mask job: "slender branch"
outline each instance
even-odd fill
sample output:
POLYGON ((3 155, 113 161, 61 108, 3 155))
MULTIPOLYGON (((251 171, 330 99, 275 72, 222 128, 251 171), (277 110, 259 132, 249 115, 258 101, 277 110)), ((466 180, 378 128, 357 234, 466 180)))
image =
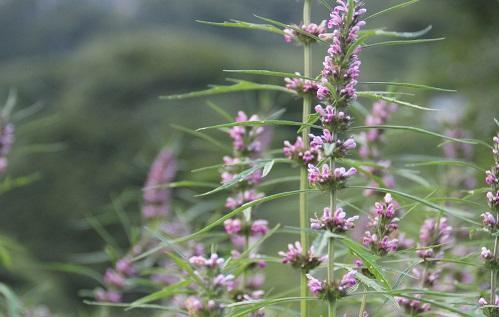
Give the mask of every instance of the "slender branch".
MULTIPOLYGON (((308 253, 309 244, 307 230, 309 226, 308 211, 308 193, 304 190, 308 189, 308 183, 306 167, 302 167, 300 171, 300 190, 302 190, 299 197, 300 203, 300 225, 301 231, 300 238, 304 254, 308 253)), ((309 43, 304 43, 304 76, 309 77, 311 76, 311 48, 309 43)), ((302 122, 306 123, 309 117, 312 99, 308 94, 303 98, 302 122)), ((309 24, 311 19, 311 0, 304 0, 303 15, 303 24, 309 24)), ((308 296, 307 280, 305 274, 302 273, 300 285, 300 295, 303 299, 308 296)), ((308 317, 308 302, 305 300, 300 300, 300 317, 308 317)), ((310 129, 307 127, 303 129, 302 138, 306 147, 309 143, 309 135, 310 129)))
MULTIPOLYGON (((490 301, 491 305, 495 305, 496 299, 497 278, 497 270, 495 266, 495 264, 491 270, 491 290, 490 301)), ((496 262, 498 257, 499 249, 499 245, 498 247, 499 242, 499 238, 496 234, 494 241, 494 247, 493 252, 494 262, 496 262)), ((499 222, 499 212, 496 212, 496 224, 498 220, 499 222)))

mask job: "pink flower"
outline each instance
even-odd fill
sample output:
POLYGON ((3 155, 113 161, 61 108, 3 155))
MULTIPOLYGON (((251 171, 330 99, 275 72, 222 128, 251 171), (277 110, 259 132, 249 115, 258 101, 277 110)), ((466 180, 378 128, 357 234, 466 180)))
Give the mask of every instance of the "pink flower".
POLYGON ((306 276, 308 280, 308 283, 307 283, 310 290, 315 296, 319 295, 325 291, 325 286, 324 288, 323 282, 320 281, 309 274, 306 275, 306 276))
POLYGON ((489 261, 493 259, 493 255, 491 251, 492 250, 487 249, 486 247, 482 247, 481 249, 481 253, 480 254, 481 258, 485 261, 489 261))
POLYGON ((332 232, 343 232, 347 231, 351 229, 355 226, 354 222, 359 219, 359 216, 355 216, 347 218, 345 213, 342 208, 338 208, 333 214, 327 206, 323 211, 323 214, 321 218, 316 217, 310 219, 311 223, 311 228, 317 230, 328 230, 332 232))
POLYGON ((125 283, 125 279, 122 275, 115 271, 111 269, 107 269, 105 274, 104 277, 104 281, 106 285, 109 285, 118 288, 123 288, 125 283))
POLYGON ((251 233, 254 235, 263 235, 267 234, 268 230, 268 221, 264 220, 255 220, 251 226, 251 233))
POLYGON ((224 227, 227 234, 231 234, 230 235, 239 233, 241 230, 241 220, 237 219, 228 219, 224 221, 224 227))

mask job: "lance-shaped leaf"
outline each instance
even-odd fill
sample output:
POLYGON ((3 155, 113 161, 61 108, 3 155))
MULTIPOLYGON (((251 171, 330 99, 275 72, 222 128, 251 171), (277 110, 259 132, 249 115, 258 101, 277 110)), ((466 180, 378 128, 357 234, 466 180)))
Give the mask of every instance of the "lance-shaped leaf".
POLYGON ((189 128, 174 124, 169 125, 175 129, 182 132, 186 133, 199 138, 212 144, 213 145, 226 152, 231 152, 232 149, 228 146, 205 134, 200 132, 197 130, 193 130, 189 128))
POLYGON ((418 0, 412 0, 392 6, 388 8, 375 13, 365 18, 365 20, 371 19, 380 15, 388 13, 395 10, 403 8, 416 3, 420 1, 418 0))
POLYGON ((299 78, 312 80, 316 80, 316 79, 304 76, 300 74, 295 73, 281 72, 277 71, 261 70, 222 70, 225 72, 244 74, 253 75, 258 75, 274 77, 285 78, 299 78))
POLYGON ((213 194, 232 187, 239 183, 244 181, 248 179, 252 175, 259 170, 263 168, 268 164, 272 162, 273 161, 268 161, 270 162, 265 162, 263 163, 261 162, 254 165, 238 174, 234 175, 231 180, 225 182, 220 186, 214 189, 209 191, 202 194, 196 195, 200 197, 213 194))
POLYGON ((412 200, 417 202, 428 207, 437 211, 442 212, 445 214, 449 214, 460 219, 472 224, 477 225, 481 225, 480 223, 466 217, 460 213, 455 212, 452 208, 445 207, 445 208, 435 204, 431 202, 426 199, 424 199, 399 191, 393 189, 381 188, 366 186, 348 185, 347 188, 369 189, 375 191, 388 193, 412 200))
POLYGON ((146 257, 159 251, 165 247, 175 243, 181 243, 189 241, 194 239, 210 231, 214 228, 222 224, 226 220, 232 218, 250 208, 257 205, 270 201, 291 196, 296 195, 302 192, 318 192, 318 190, 310 189, 306 190, 297 190, 270 195, 244 204, 241 206, 229 212, 222 217, 212 222, 196 232, 191 234, 187 236, 172 240, 166 243, 162 243, 158 246, 150 250, 145 252, 133 259, 135 261, 139 260, 146 257))
POLYGON ((388 31, 381 29, 364 30, 359 32, 360 35, 367 35, 368 37, 379 36, 393 37, 404 38, 416 38, 424 35, 429 32, 432 28, 431 24, 425 28, 421 30, 413 32, 406 32, 388 31))
POLYGON ((198 20, 196 22, 209 25, 216 26, 234 28, 239 28, 255 30, 264 31, 278 34, 282 35, 285 33, 281 29, 269 24, 259 24, 241 21, 240 20, 230 19, 232 20, 221 22, 213 22, 198 20))
POLYGON ((205 90, 175 95, 165 96, 161 96, 160 99, 172 100, 177 99, 182 99, 198 97, 206 96, 229 93, 243 91, 267 90, 285 92, 291 94, 295 94, 295 92, 278 85, 265 84, 261 84, 243 80, 227 79, 235 84, 230 85, 214 85, 210 88, 205 90))
POLYGON ((360 84, 371 85, 382 85, 400 87, 418 89, 446 92, 456 92, 456 90, 442 88, 425 85, 412 83, 396 82, 383 82, 379 81, 381 82, 360 82, 360 84))
POLYGON ((307 123, 285 120, 256 120, 252 121, 233 122, 204 127, 197 129, 197 131, 201 131, 211 129, 217 129, 228 128, 236 126, 299 126, 303 126, 303 125, 316 128, 321 128, 320 126, 314 125, 307 123))
POLYGON ((377 100, 383 100, 395 103, 412 108, 420 110, 434 111, 438 111, 438 109, 434 109, 421 106, 404 101, 399 100, 395 98, 389 97, 374 93, 366 92, 359 92, 357 93, 359 97, 364 97, 377 100))
POLYGON ((419 128, 409 126, 387 125, 373 125, 371 126, 359 126, 351 127, 352 130, 361 129, 387 129, 400 130, 409 131, 417 133, 424 134, 436 137, 455 142, 468 144, 479 145, 477 144, 483 145, 489 148, 491 146, 481 140, 475 139, 464 139, 456 138, 441 134, 431 131, 419 128))
POLYGON ((275 25, 285 28, 287 28, 291 29, 300 34, 311 38, 322 44, 328 44, 327 42, 312 34, 301 29, 301 28, 291 25, 285 24, 281 22, 271 19, 255 15, 255 17, 262 20, 272 24, 275 25))
POLYGON ((409 40, 403 40, 387 41, 368 44, 363 45, 364 48, 375 47, 384 46, 405 45, 410 45, 440 41, 444 40, 446 38, 440 38, 421 39, 409 40))
POLYGON ((471 168, 484 172, 485 170, 477 165, 470 162, 453 160, 435 160, 431 161, 421 162, 407 163, 406 166, 409 167, 413 167, 432 166, 455 166, 471 168))
POLYGON ((354 255, 362 259, 367 268, 384 287, 387 290, 391 290, 390 284, 383 274, 381 269, 376 262, 379 260, 379 257, 370 253, 368 250, 358 243, 350 239, 344 237, 341 239, 339 239, 341 243, 345 245, 354 255))
POLYGON ((159 300, 168 298, 174 295, 182 293, 180 291, 191 284, 191 280, 187 279, 178 283, 170 285, 160 290, 139 299, 131 303, 129 307, 124 310, 130 310, 139 307, 144 304, 159 300))

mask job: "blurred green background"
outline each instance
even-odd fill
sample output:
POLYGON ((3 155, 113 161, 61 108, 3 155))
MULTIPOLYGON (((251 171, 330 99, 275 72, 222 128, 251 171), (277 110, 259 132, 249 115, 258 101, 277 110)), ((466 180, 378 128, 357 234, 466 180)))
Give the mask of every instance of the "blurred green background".
MULTIPOLYGON (((16 143, 10 159, 11 165, 7 176, 37 176, 38 181, 0 196, 0 232, 20 244, 11 271, 0 270, 0 281, 6 282, 35 302, 46 303, 54 311, 71 316, 84 309, 78 291, 95 287, 93 280, 78 275, 54 272, 33 263, 84 262, 88 255, 99 258, 104 242, 85 222, 86 216, 106 214, 112 200, 129 191, 133 198, 126 202, 126 209, 132 219, 139 219, 140 190, 149 165, 158 149, 166 143, 175 144, 181 162, 179 178, 209 178, 215 175, 191 175, 190 169, 218 163, 222 154, 191 137, 171 129, 170 122, 194 128, 224 121, 207 107, 205 98, 178 102, 159 100, 158 96, 200 89, 211 83, 222 84, 225 78, 236 75, 223 73, 222 69, 265 69, 292 72, 301 70, 301 47, 286 44, 275 34, 235 29, 223 29, 196 23, 195 20, 222 21, 232 18, 259 23, 254 14, 289 23, 300 23, 302 1, 292 0, 247 1, 238 0, 0 0, 0 97, 5 100, 9 88, 16 88, 19 96, 17 111, 39 102, 41 111, 17 123, 16 143)), ((499 2, 494 0, 423 0, 417 4, 370 21, 369 28, 385 27, 389 30, 416 31, 430 25, 434 26, 428 37, 446 37, 445 41, 417 46, 370 48, 363 52, 362 79, 368 81, 408 81, 456 89, 459 93, 451 95, 419 92, 411 100, 420 104, 438 106, 439 102, 465 108, 463 126, 471 130, 476 138, 486 139, 493 133, 494 125, 491 118, 499 114, 499 2)), ((300 117, 300 102, 282 94, 249 92, 210 98, 233 114, 239 109, 267 113, 286 108, 285 118, 296 120, 300 117)), ((404 139, 396 138, 388 146, 386 153, 440 154, 433 140, 403 133, 404 139)), ((415 116, 412 112, 402 111, 394 121, 401 124, 409 122, 431 129, 439 129, 431 118, 415 116)), ((293 212, 297 203, 291 201, 283 205, 272 204, 262 209, 273 223, 283 220, 282 212, 293 212)), ((368 11, 375 12, 398 2, 389 0, 365 0, 368 11)), ((279 148, 284 138, 292 137, 294 130, 284 128, 275 133, 274 148, 279 148)), ((327 11, 317 0, 313 11, 316 22, 328 17, 327 11)), ((314 51, 314 70, 319 71, 325 47, 316 47, 314 51)), ((268 252, 276 252, 290 237, 281 237, 270 244, 268 252)), ((105 227, 120 241, 125 240, 119 227, 111 223, 105 227)), ((478 164, 489 161, 479 151, 475 156, 478 164)), ((274 79, 245 76, 256 81, 279 81, 274 79)), ((214 133, 215 137, 228 142, 226 135, 214 133)), ((284 282, 276 278, 274 285, 284 282)))

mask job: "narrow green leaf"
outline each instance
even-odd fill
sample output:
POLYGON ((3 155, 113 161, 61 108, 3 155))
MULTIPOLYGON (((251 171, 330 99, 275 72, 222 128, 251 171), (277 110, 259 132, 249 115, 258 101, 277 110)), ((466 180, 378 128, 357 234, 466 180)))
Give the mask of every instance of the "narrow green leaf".
POLYGON ((470 162, 463 161, 449 160, 435 160, 433 161, 421 162, 417 162, 405 164, 408 167, 412 167, 433 166, 456 166, 472 168, 482 172, 486 171, 484 169, 470 162))
POLYGON ((292 25, 285 24, 281 22, 271 19, 255 15, 255 17, 262 20, 272 24, 275 25, 279 26, 283 28, 287 28, 292 29, 298 33, 311 38, 315 40, 320 43, 324 44, 329 45, 329 43, 310 33, 305 31, 298 27, 296 27, 292 25))
POLYGON ((360 84, 373 85, 382 85, 393 86, 409 88, 420 89, 436 91, 447 92, 456 92, 456 90, 442 88, 419 84, 412 83, 394 82, 360 82, 360 84))
POLYGON ((275 163, 275 161, 273 160, 265 164, 263 169, 262 176, 263 178, 267 176, 269 174, 273 167, 275 163))
MULTIPOLYGON (((270 201, 291 196, 296 195, 302 192, 316 192, 319 190, 308 189, 310 190, 297 190, 270 195, 244 204, 241 206, 227 213, 227 214, 213 222, 207 225, 201 229, 187 236, 176 239, 171 241, 171 243, 180 243, 192 240, 220 225, 226 220, 232 218, 237 215, 243 212, 247 209, 257 205, 270 201)), ((136 261, 146 257, 151 254, 153 254, 163 249, 165 245, 163 243, 150 250, 145 252, 134 259, 136 261)))
POLYGON ((125 309, 127 311, 138 307, 144 304, 159 300, 168 298, 178 293, 179 289, 184 288, 190 285, 192 281, 187 279, 178 283, 170 285, 160 290, 139 299, 131 303, 129 307, 125 309))
POLYGON ((257 164, 245 170, 238 174, 233 176, 231 180, 224 183, 220 186, 214 189, 204 193, 195 196, 200 197, 210 195, 221 191, 230 188, 243 181, 244 181, 257 171, 265 166, 266 166, 267 163, 263 164, 257 164))
POLYGON ((391 290, 390 284, 383 274, 381 268, 378 267, 377 262, 380 258, 377 256, 372 254, 360 244, 348 238, 344 237, 339 241, 344 244, 354 255, 360 257, 366 266, 369 271, 375 276, 378 281, 382 283, 386 290, 391 290))
POLYGON ((161 96, 160 99, 172 100, 177 99, 182 99, 198 97, 206 96, 229 93, 242 91, 263 90, 278 91, 285 92, 291 94, 296 94, 295 92, 288 89, 282 86, 267 84, 261 84, 247 81, 239 80, 228 80, 235 83, 231 85, 214 85, 210 88, 205 90, 183 94, 167 96, 161 96))
POLYGON ((9 117, 17 102, 17 90, 15 89, 10 89, 9 92, 6 102, 0 114, 0 117, 4 118, 8 118, 9 117))
POLYGON ((284 78, 300 78, 304 79, 315 80, 315 79, 294 73, 282 72, 277 71, 261 70, 222 70, 225 72, 236 73, 252 75, 258 75, 275 77, 284 78))
POLYGON ((377 36, 397 37, 400 38, 416 38, 424 35, 429 32, 432 28, 431 24, 425 28, 421 30, 413 32, 407 32, 387 31, 380 29, 364 30, 359 32, 360 35, 367 35, 368 37, 377 36))
POLYGON ((395 98, 385 96, 373 93, 365 92, 358 92, 358 96, 360 97, 364 97, 377 100, 383 100, 395 103, 412 108, 418 109, 421 110, 434 111, 438 111, 438 109, 435 109, 424 107, 404 101, 399 100, 395 98))
POLYGON ((374 47, 383 46, 405 45, 409 45, 425 43, 440 41, 446 39, 444 38, 432 38, 428 39, 423 39, 407 40, 403 40, 387 41, 368 44, 363 45, 364 48, 374 47))
POLYGON ((375 13, 365 18, 364 20, 368 20, 395 10, 400 9, 405 7, 416 3, 420 1, 418 0, 411 0, 406 2, 398 4, 388 8, 375 13))
POLYGON ((8 315, 5 317, 21 317, 22 304, 13 291, 6 285, 2 283, 0 283, 0 293, 5 299, 6 307, 8 315))
POLYGON ((359 129, 385 129, 402 130, 414 132, 433 136, 452 141, 460 143, 471 144, 476 145, 480 144, 489 147, 489 145, 480 140, 474 139, 461 139, 448 136, 431 131, 419 128, 409 126, 387 125, 376 125, 372 126, 357 126, 350 128, 354 130, 359 129))
POLYGON ((66 263, 51 263, 49 264, 43 265, 44 268, 49 270, 69 273, 76 274, 90 278, 102 284, 101 274, 85 266, 66 263))
POLYGON ((207 105, 217 113, 223 118, 229 121, 233 121, 233 117, 218 105, 210 101, 207 101, 207 105))
POLYGON ((406 198, 415 201, 440 212, 453 215, 453 216, 472 224, 477 225, 481 225, 480 223, 456 213, 452 212, 450 208, 444 208, 429 201, 409 194, 392 189, 364 186, 350 185, 346 188, 370 189, 375 191, 388 193, 406 198))
POLYGON ((161 188, 165 187, 172 188, 185 188, 183 187, 191 188, 195 187, 202 188, 215 188, 219 185, 216 183, 209 182, 193 181, 181 181, 177 182, 174 182, 164 185, 155 186, 154 188, 161 188))
MULTIPOLYGON (((195 131, 201 131, 211 129, 215 129, 228 128, 236 126, 300 126, 305 125, 301 122, 292 121, 286 120, 257 120, 253 121, 233 122, 204 127, 200 128, 195 131)), ((304 124, 315 128, 320 128, 320 126, 313 125, 306 123, 304 124)))
POLYGON ((226 152, 231 152, 232 149, 228 146, 223 144, 215 139, 203 133, 199 132, 199 130, 194 130, 178 125, 174 124, 170 124, 171 127, 175 129, 197 137, 212 144, 222 150, 226 152))
POLYGON ((267 24, 258 24, 247 22, 231 19, 233 20, 222 22, 213 22, 198 20, 195 21, 207 25, 217 26, 235 28, 241 28, 255 30, 264 31, 278 34, 282 35, 285 33, 280 29, 275 27, 275 26, 267 24))

